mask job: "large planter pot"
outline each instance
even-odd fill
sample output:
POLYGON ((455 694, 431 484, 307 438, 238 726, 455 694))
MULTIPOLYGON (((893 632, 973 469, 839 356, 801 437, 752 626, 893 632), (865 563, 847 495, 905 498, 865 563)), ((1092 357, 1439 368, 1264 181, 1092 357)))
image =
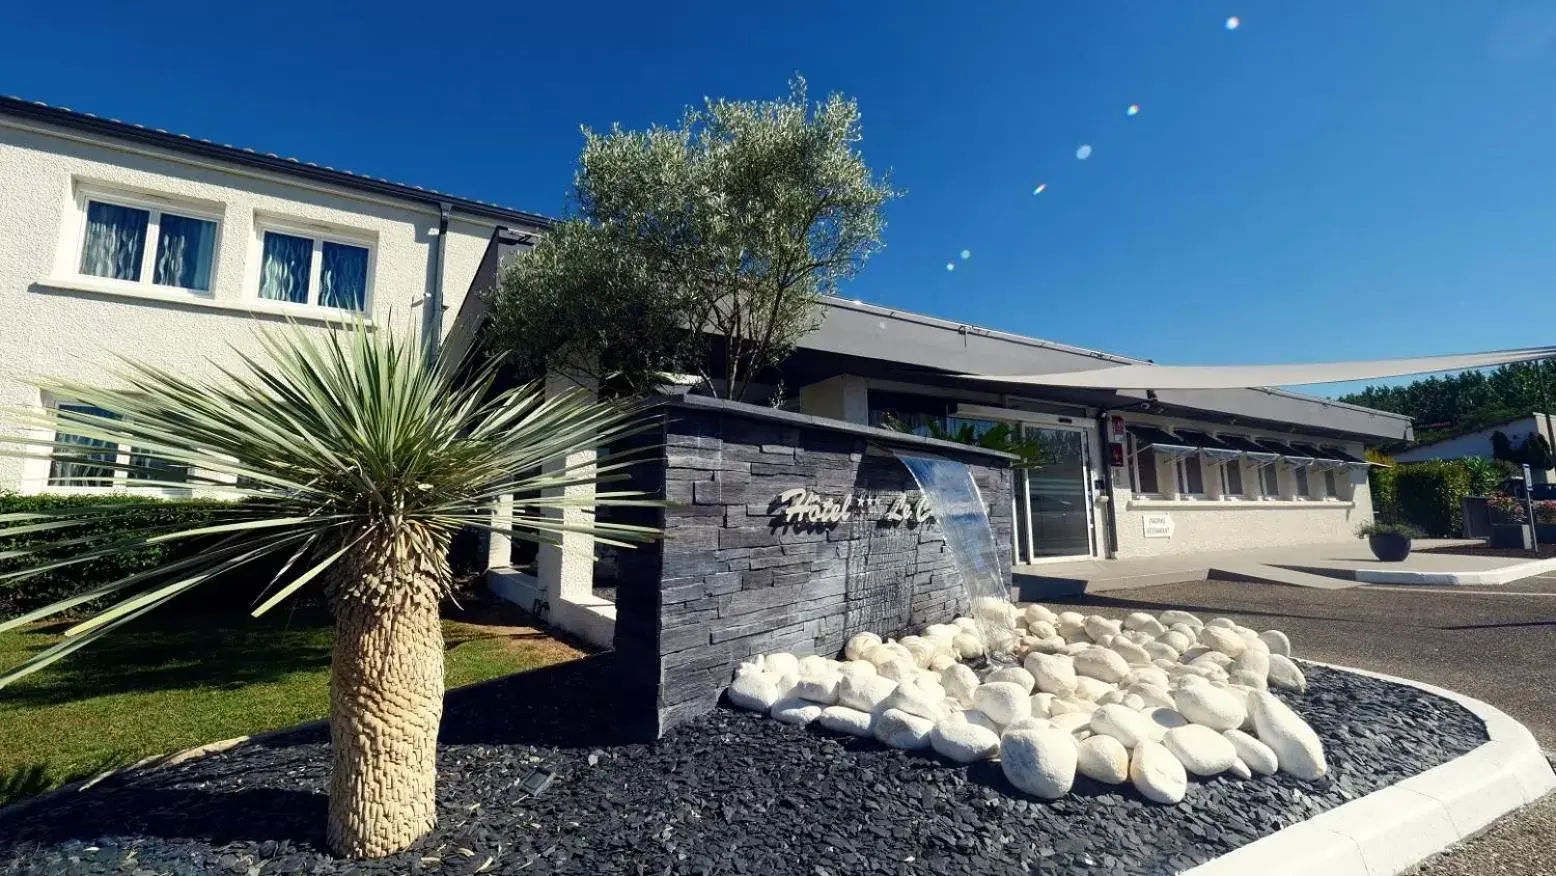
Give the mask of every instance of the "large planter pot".
POLYGON ((1376 534, 1368 536, 1369 546, 1377 559, 1384 562, 1399 562, 1407 558, 1412 548, 1412 540, 1405 536, 1394 534, 1376 534))
POLYGON ((1491 528, 1490 547, 1500 549, 1529 550, 1532 546, 1530 542, 1528 525, 1516 523, 1514 524, 1494 524, 1491 528))

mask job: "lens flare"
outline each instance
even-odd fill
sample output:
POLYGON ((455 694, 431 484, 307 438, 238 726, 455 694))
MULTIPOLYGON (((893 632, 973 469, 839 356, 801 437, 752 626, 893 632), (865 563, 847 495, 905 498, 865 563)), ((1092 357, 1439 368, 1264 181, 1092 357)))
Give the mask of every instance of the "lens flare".
POLYGON ((1126 116, 1134 116, 1138 114, 1140 110, 1139 104, 1130 104, 1126 111, 1126 116))
POLYGON ((1078 160, 1087 160, 1091 155, 1093 150, 1090 145, 1081 145, 1075 154, 1078 160))
POLYGON ((944 269, 948 272, 955 271, 955 266, 954 262, 947 262, 944 269))
POLYGON ((1226 19, 1225 24, 1225 28, 1230 31, 1235 30, 1240 26, 1240 19, 1236 16, 1231 16, 1226 19))
POLYGON ((1046 183, 1040 183, 1035 187, 1033 191, 1033 195, 1038 195, 1042 193, 1046 190, 1046 183))
POLYGON ((959 254, 961 259, 964 260, 970 259, 972 252, 968 249, 962 249, 959 254))

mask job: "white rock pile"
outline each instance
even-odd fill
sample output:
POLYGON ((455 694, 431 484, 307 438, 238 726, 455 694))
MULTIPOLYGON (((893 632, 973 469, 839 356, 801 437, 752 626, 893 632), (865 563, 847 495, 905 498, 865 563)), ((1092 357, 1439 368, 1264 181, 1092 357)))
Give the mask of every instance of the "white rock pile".
POLYGON ((1055 612, 1040 604, 1016 604, 986 598, 974 604, 973 616, 927 627, 922 634, 889 641, 866 631, 847 642, 842 660, 782 653, 765 654, 740 665, 727 695, 733 704, 797 726, 812 724, 904 749, 931 749, 957 764, 997 759, 1012 786, 1047 800, 1067 794, 1077 773, 1107 784, 1131 783, 1149 800, 1172 805, 1184 799, 1189 775, 1250 777, 1282 771, 1304 780, 1320 779, 1328 769, 1317 732, 1269 689, 1306 690, 1306 681, 1284 632, 1258 632, 1221 617, 1206 622, 1188 612, 1134 613, 1119 621, 1072 611, 1055 612), (982 679, 964 661, 987 654, 1003 655, 1020 664, 994 670, 982 679))

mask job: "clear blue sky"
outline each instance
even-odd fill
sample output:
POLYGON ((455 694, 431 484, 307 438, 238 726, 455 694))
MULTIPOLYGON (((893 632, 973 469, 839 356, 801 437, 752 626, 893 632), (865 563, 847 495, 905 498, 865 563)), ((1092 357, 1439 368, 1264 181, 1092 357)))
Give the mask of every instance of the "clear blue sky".
POLYGON ((178 1, 149 6, 114 2, 12 4, 0 67, 0 91, 550 214, 561 212, 581 141, 578 126, 667 122, 705 95, 755 99, 783 94, 788 76, 803 71, 816 94, 837 89, 860 101, 867 159, 910 193, 890 208, 886 249, 846 291, 847 296, 1170 363, 1309 361, 1493 349, 1547 343, 1556 320, 1556 5, 1475 0, 1136 0, 1103 4, 994 0, 977 3, 413 3, 252 5, 178 1))

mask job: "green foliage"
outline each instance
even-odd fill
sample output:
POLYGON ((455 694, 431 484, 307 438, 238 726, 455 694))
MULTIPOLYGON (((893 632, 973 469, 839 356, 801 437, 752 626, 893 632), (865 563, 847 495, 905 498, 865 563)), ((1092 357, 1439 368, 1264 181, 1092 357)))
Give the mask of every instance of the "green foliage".
POLYGON ((1417 440, 1424 443, 1474 431, 1535 412, 1548 411, 1556 397, 1556 361, 1544 360, 1539 362, 1510 364, 1489 370, 1468 371, 1453 375, 1429 377, 1398 386, 1370 386, 1359 392, 1339 397, 1339 401, 1409 415, 1417 422, 1417 440))
POLYGON ((741 399, 753 377, 781 362, 804 335, 820 325, 821 302, 880 248, 884 204, 897 193, 875 178, 854 145, 860 140, 858 105, 836 94, 812 107, 802 78, 793 81, 788 99, 746 102, 715 100, 687 110, 679 127, 585 132, 585 146, 575 184, 576 214, 505 271, 494 297, 495 341, 538 367, 571 369, 641 389, 669 370, 695 373, 730 398, 741 399))
POLYGON ((1471 477, 1469 471, 1457 461, 1429 461, 1398 466, 1394 471, 1398 515, 1405 522, 1416 525, 1432 537, 1457 537, 1462 531, 1462 499, 1470 493, 1471 477))
POLYGON ((1357 536, 1364 539, 1376 535, 1395 535, 1411 539, 1424 537, 1422 530, 1408 523, 1388 522, 1368 522, 1362 524, 1357 530, 1357 536))
MULTIPOLYGON (((22 495, 0 491, 0 517, 16 514, 82 515, 91 518, 79 527, 78 534, 89 538, 113 540, 139 530, 172 526, 196 527, 212 523, 228 503, 204 500, 178 500, 120 495, 22 495), (106 507, 118 512, 110 516, 99 513, 106 507)), ((91 585, 154 569, 166 563, 187 558, 203 547, 199 539, 183 543, 146 545, 79 564, 59 567, 28 578, 0 578, 0 619, 20 614, 77 594, 91 585)), ((68 560, 73 547, 46 547, 54 539, 45 531, 0 538, 0 576, 25 569, 31 562, 68 560)), ((78 613, 99 605, 79 606, 78 613)))
MULTIPOLYGON (((138 760, 220 740, 267 731, 322 717, 329 709, 328 677, 333 635, 327 615, 316 608, 260 618, 208 617, 195 624, 171 612, 150 615, 67 661, 13 684, 0 699, 0 721, 6 743, 0 746, 0 806, 138 760)), ((490 626, 444 619, 445 671, 450 688, 579 657, 578 652, 543 636, 514 635, 514 625, 490 626)), ((66 624, 44 623, 0 633, 0 665, 14 665, 60 642, 66 624)))
POLYGON ((1517 472, 1511 463, 1498 459, 1488 459, 1481 457, 1465 457, 1456 461, 1468 472, 1470 479, 1470 490, 1472 495, 1489 495, 1501 489, 1506 479, 1517 472))
POLYGON ((932 419, 925 421, 921 428, 916 428, 889 414, 883 422, 889 428, 908 433, 924 432, 930 438, 1004 452, 1019 457, 1012 467, 1021 468, 1039 467, 1052 462, 1052 449, 1037 435, 1023 435, 1018 428, 1006 423, 984 424, 963 421, 953 429, 941 420, 932 419))
POLYGON ((1382 520, 1396 520, 1399 516, 1398 500, 1396 486, 1396 476, 1398 465, 1392 458, 1377 450, 1368 447, 1365 455, 1368 462, 1377 463, 1368 469, 1369 486, 1375 512, 1382 520))
MULTIPOLYGON (((0 624, 0 631, 110 597, 118 602, 67 631, 66 638, 0 679, 1 686, 42 668, 214 578, 279 565, 256 617, 315 580, 329 583, 331 592, 391 612, 412 600, 435 599, 452 583, 446 552, 453 535, 466 525, 531 540, 556 542, 564 532, 586 532, 615 545, 652 538, 650 528, 603 522, 575 527, 546 512, 567 507, 644 504, 632 494, 605 493, 588 500, 564 498, 562 488, 617 475, 626 461, 606 455, 596 467, 541 471, 543 463, 638 432, 632 406, 588 402, 578 395, 547 398, 536 385, 494 392, 495 365, 458 382, 440 362, 428 362, 416 341, 358 327, 323 334, 296 327, 258 335, 264 358, 237 352, 240 368, 223 368, 219 379, 196 379, 132 361, 118 375, 113 388, 63 381, 43 387, 54 395, 77 399, 89 408, 20 409, 12 414, 21 428, 139 448, 162 463, 189 467, 188 485, 232 501, 198 522, 176 517, 126 521, 143 509, 115 503, 0 514, 0 537, 38 539, 7 559, 29 558, 29 568, 0 573, 0 581, 22 581, 151 548, 201 548, 109 580, 94 580, 84 592, 0 624), (508 492, 533 497, 515 500, 514 528, 493 529, 485 507, 508 492), (396 557, 391 574, 363 574, 396 557)), ((87 457, 82 443, 15 435, 7 441, 68 461, 148 477, 163 468, 87 457)), ((169 486, 160 480, 141 479, 144 486, 169 486)))
POLYGON ((1507 435, 1498 429, 1492 433, 1491 439, 1494 459, 1506 462, 1516 470, 1526 464, 1535 470, 1546 470, 1552 467, 1552 450, 1549 442, 1543 435, 1536 433, 1529 435, 1515 447, 1507 435))

